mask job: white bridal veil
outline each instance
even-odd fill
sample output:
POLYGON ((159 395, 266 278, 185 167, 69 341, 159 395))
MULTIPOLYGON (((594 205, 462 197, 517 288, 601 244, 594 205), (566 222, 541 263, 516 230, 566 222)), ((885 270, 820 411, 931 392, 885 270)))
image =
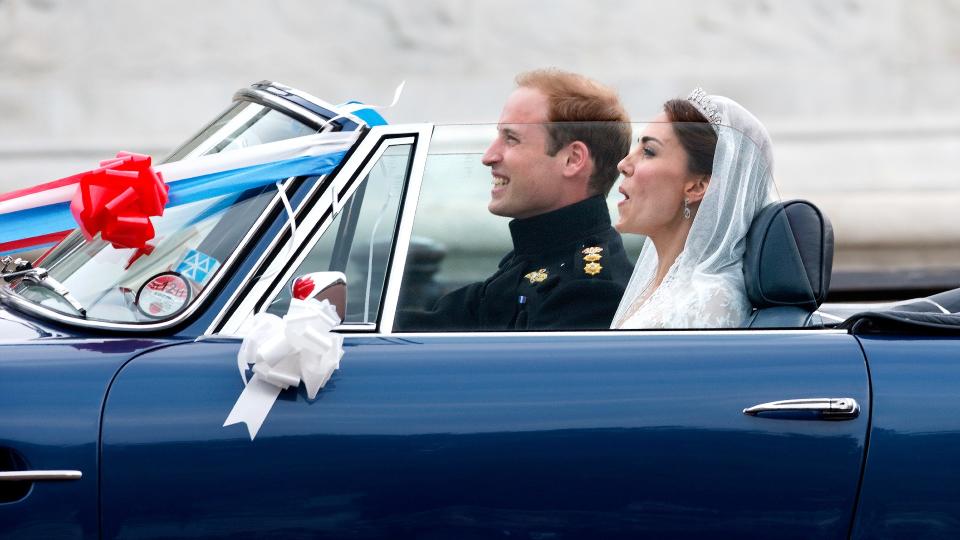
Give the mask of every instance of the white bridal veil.
POLYGON ((649 237, 645 242, 633 274, 613 320, 613 328, 711 328, 739 326, 751 312, 751 306, 746 294, 742 269, 746 235, 755 215, 775 198, 772 177, 773 156, 770 138, 764 126, 749 112, 733 100, 720 96, 703 96, 693 100, 699 89, 691 95, 691 101, 709 118, 719 119, 719 124, 714 123, 718 138, 710 182, 696 214, 683 250, 658 288, 651 294, 645 295, 657 268, 657 253, 649 237))

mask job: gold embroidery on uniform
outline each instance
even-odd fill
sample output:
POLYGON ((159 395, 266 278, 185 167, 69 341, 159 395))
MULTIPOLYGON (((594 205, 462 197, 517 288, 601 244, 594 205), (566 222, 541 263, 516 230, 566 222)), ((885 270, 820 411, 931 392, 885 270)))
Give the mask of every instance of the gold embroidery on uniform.
POLYGON ((548 277, 548 271, 544 268, 540 269, 529 273, 524 276, 532 284, 539 283, 545 281, 548 277))
POLYGON ((598 263, 602 258, 603 247, 595 246, 591 246, 582 250, 583 258, 585 263, 584 270, 585 273, 592 276, 599 274, 603 267, 598 263))

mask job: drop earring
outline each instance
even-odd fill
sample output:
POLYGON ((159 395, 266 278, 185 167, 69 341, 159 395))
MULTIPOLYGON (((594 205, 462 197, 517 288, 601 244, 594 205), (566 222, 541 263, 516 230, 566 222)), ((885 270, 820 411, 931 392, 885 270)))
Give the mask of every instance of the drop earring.
POLYGON ((689 206, 689 200, 688 198, 684 198, 683 205, 683 218, 686 219, 690 219, 692 214, 690 209, 689 206))

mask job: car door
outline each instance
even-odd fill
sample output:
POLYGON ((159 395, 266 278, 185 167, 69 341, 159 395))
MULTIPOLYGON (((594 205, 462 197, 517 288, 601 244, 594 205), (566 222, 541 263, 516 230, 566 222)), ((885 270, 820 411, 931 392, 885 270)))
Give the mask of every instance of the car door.
POLYGON ((957 390, 960 386, 960 342, 956 333, 905 326, 885 328, 864 328, 858 336, 870 364, 874 409, 871 422, 870 451, 866 460, 861 499, 851 538, 955 538, 960 536, 960 471, 955 462, 960 449, 960 417, 957 413, 957 390))
MULTIPOLYGON (((336 537, 341 529, 322 497, 318 500, 311 489, 326 475, 318 459, 329 438, 311 419, 304 423, 299 406, 288 410, 283 404, 303 401, 295 388, 282 394, 269 417, 269 422, 253 441, 243 424, 223 427, 224 421, 244 386, 236 361, 242 339, 212 335, 132 358, 115 377, 104 405, 101 438, 101 524, 104 537, 162 538, 192 536, 207 538, 279 535, 313 537, 326 531, 336 537), (274 470, 303 477, 285 480, 272 474, 274 470), (326 509, 315 513, 317 503, 326 509)), ((301 236, 280 238, 261 255, 260 265, 234 293, 232 309, 284 313, 291 295, 283 280, 300 265, 309 267, 320 257, 326 266, 312 269, 343 271, 353 282, 345 332, 376 330, 381 296, 411 170, 422 164, 425 146, 417 143, 429 134, 429 125, 410 128, 381 127, 365 137, 330 182, 316 182, 305 206, 312 208, 295 226, 305 233, 301 236), (263 305, 261 291, 280 288, 287 295, 263 305), (306 237, 310 248, 294 244, 306 237)), ((396 340, 359 336, 349 338, 344 348, 354 351, 383 348, 396 340)), ((321 394, 314 405, 327 398, 321 394)))
POLYGON ((625 538, 639 534, 759 537, 846 537, 856 493, 864 442, 866 411, 849 422, 762 418, 743 415, 743 407, 784 398, 844 395, 868 404, 863 363, 855 344, 844 334, 790 334, 777 332, 761 335, 592 335, 347 337, 342 368, 313 403, 295 390, 284 391, 253 442, 242 425, 220 427, 241 387, 233 360, 240 343, 212 340, 165 348, 133 360, 113 383, 104 418, 102 468, 103 527, 105 537, 204 537, 296 535, 334 538, 540 536, 560 538, 625 538))
POLYGON ((391 323, 404 289, 404 278, 425 167, 423 142, 430 129, 407 132, 395 127, 373 130, 341 173, 357 173, 333 182, 333 196, 323 199, 300 225, 311 231, 309 238, 285 251, 287 259, 262 260, 258 273, 272 277, 241 288, 205 338, 137 356, 116 376, 105 405, 102 426, 101 485, 103 537, 163 537, 458 538, 621 538, 641 536, 847 537, 857 492, 869 413, 869 387, 862 352, 853 338, 840 331, 742 331, 459 333, 394 334, 391 323), (235 363, 241 339, 227 336, 260 309, 282 312, 288 283, 298 272, 345 269, 351 291, 341 367, 315 400, 307 400, 302 388, 283 391, 254 441, 243 425, 221 426, 243 386, 235 363), (766 402, 814 397, 849 398, 860 404, 860 415, 828 422, 787 411, 778 417, 745 415, 742 409, 766 402), (352 197, 374 193, 371 174, 381 159, 400 155, 405 166, 386 165, 379 197, 356 208, 352 197), (365 215, 366 208, 387 208, 395 199, 398 209, 365 215), (376 233, 386 223, 392 232, 386 244, 376 233), (340 205, 336 217, 322 207, 340 205), (344 240, 361 248, 344 248, 344 240))
POLYGON ((5 539, 64 538, 99 538, 99 446, 100 412, 112 377, 132 353, 165 345, 165 341, 152 339, 108 338, 92 335, 67 336, 42 326, 12 310, 0 309, 0 334, 4 338, 0 347, 0 536, 5 539))

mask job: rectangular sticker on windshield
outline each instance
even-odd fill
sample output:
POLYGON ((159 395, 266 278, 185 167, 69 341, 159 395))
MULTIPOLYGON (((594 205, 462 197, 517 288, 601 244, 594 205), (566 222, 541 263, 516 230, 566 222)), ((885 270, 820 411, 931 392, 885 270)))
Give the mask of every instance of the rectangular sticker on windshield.
POLYGON ((214 258, 195 250, 189 250, 175 269, 175 271, 194 282, 202 286, 206 283, 220 265, 220 262, 214 258))

